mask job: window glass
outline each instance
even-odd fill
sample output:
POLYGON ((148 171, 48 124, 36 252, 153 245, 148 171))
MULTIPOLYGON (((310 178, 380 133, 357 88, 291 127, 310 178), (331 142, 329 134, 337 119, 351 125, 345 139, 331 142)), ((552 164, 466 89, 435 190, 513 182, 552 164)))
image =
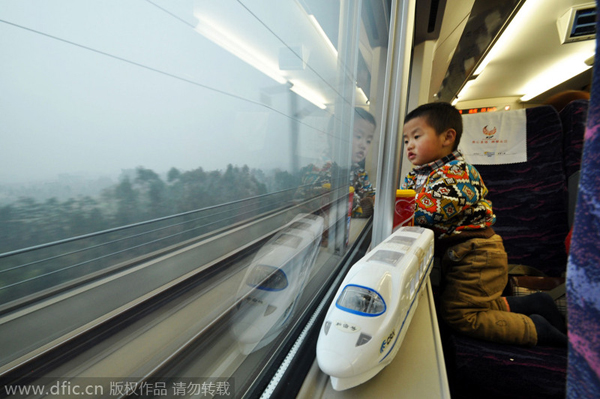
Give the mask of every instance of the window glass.
MULTIPOLYGON (((0 120, 2 124, 0 161, 0 318, 15 310, 23 311, 0 326, 5 343, 0 350, 0 371, 46 345, 60 341, 66 335, 192 276, 203 276, 197 286, 199 301, 218 296, 218 304, 205 304, 165 341, 175 346, 196 337, 216 320, 230 320, 230 334, 217 333, 216 341, 244 330, 244 356, 276 344, 328 277, 335 274, 339 263, 372 210, 376 159, 385 71, 389 8, 363 1, 277 0, 150 0, 144 1, 8 0, 0 2, 0 120), (245 324, 259 321, 258 315, 271 318, 255 330, 245 324), (26 329, 43 321, 44 331, 26 329), (288 250, 276 252, 275 243, 288 250), (256 310, 241 316, 251 306, 256 310)), ((245 375, 238 380, 241 387, 253 378, 245 375)), ((239 368, 226 366, 231 374, 239 368)), ((213 375, 204 368, 200 375, 213 375)))
POLYGON ((373 316, 381 314, 385 311, 386 307, 384 300, 377 292, 365 287, 350 285, 345 287, 337 302, 337 306, 345 310, 355 313, 373 316))

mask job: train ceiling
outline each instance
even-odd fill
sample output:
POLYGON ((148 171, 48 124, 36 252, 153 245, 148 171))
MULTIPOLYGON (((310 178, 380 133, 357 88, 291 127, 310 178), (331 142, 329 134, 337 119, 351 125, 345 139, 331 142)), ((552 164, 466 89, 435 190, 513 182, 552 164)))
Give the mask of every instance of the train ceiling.
POLYGON ((539 104, 552 95, 564 89, 584 89, 591 81, 592 67, 584 61, 591 61, 595 48, 595 25, 592 20, 591 28, 584 25, 595 17, 595 3, 588 0, 494 0, 476 0, 441 85, 433 88, 438 100, 460 102, 481 99, 516 98, 525 103, 539 104), (576 13, 583 25, 580 29, 585 32, 572 39, 565 39, 565 35, 570 28, 569 22, 576 13), (588 28, 593 29, 593 34, 586 32, 588 28))

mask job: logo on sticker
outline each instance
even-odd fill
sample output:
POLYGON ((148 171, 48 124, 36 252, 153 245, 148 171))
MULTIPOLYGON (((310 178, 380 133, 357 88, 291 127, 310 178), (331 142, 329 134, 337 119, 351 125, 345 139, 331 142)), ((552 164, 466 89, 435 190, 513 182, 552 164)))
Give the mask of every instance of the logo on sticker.
POLYGON ((486 125, 482 130, 483 133, 486 137, 486 139, 491 139, 495 134, 497 130, 496 127, 490 130, 487 129, 488 125, 486 125))

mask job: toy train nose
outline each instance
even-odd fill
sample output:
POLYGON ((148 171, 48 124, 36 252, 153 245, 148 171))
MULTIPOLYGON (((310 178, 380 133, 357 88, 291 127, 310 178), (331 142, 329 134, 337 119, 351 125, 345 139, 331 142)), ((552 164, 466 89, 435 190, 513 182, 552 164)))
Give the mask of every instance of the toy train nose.
POLYGON ((321 350, 318 354, 317 359, 320 369, 326 374, 332 376, 341 378, 353 376, 354 374, 352 364, 341 354, 337 352, 328 350, 321 350))

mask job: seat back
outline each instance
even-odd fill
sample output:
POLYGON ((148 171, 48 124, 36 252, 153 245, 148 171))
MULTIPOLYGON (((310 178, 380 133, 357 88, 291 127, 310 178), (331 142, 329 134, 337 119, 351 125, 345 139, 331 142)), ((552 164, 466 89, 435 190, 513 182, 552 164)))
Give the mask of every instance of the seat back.
POLYGON ((566 105, 559 113, 563 128, 564 133, 563 144, 564 168, 568 186, 568 223, 570 227, 573 222, 573 218, 577 196, 577 191, 579 183, 580 169, 586 123, 589 101, 587 100, 575 100, 566 105))
POLYGON ((563 138, 562 125, 557 111, 552 106, 541 106, 526 109, 527 161, 521 163, 497 165, 475 165, 482 177, 489 191, 488 197, 492 202, 492 206, 497 219, 494 229, 503 239, 510 263, 536 267, 551 276, 560 276, 566 269, 567 258, 564 242, 568 232, 567 205, 567 187, 563 162, 563 138))
MULTIPOLYGON (((526 141, 527 161, 513 164, 475 164, 487 187, 497 221, 494 228, 503 238, 510 263, 533 266, 552 276, 559 276, 566 270, 567 260, 564 241, 568 231, 566 181, 563 157, 563 131, 558 112, 551 105, 526 109, 526 141)), ((440 326, 444 342, 444 351, 453 397, 470 398, 565 398, 568 348, 537 346, 531 348, 483 341, 452 332, 441 322, 440 326)))
MULTIPOLYGON (((566 399, 582 398, 600 398, 600 341, 597 336, 600 325, 600 254, 600 215, 598 211, 598 200, 600 196, 600 180, 598 176, 600 165, 600 74, 594 73, 588 114, 586 124, 587 128, 583 136, 585 141, 581 158, 581 173, 568 268, 567 283, 569 342, 567 389, 566 399)), ((600 46, 600 35, 596 35, 596 47, 600 46)), ((600 55, 597 51, 594 62, 598 65, 600 55)), ((596 20, 596 27, 600 28, 600 19, 596 20)))

